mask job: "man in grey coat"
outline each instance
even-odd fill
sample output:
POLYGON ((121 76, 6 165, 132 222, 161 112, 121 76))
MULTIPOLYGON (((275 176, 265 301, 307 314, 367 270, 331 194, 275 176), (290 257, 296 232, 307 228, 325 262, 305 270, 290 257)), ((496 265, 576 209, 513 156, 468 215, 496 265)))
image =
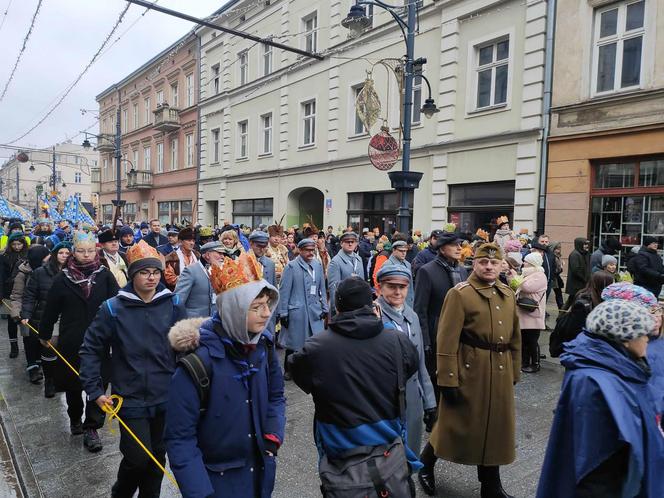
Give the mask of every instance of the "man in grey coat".
POLYGON ((341 249, 332 259, 328 267, 328 284, 330 296, 330 302, 331 314, 334 315, 336 311, 334 304, 336 289, 339 283, 345 279, 351 277, 358 277, 364 280, 365 275, 361 257, 355 252, 358 245, 358 235, 354 232, 346 232, 340 238, 341 249))
POLYGON ((412 276, 410 270, 401 265, 387 263, 382 266, 377 275, 377 287, 379 296, 376 302, 380 308, 382 320, 386 328, 393 328, 406 335, 417 350, 419 361, 418 371, 406 381, 406 410, 407 444, 412 451, 419 455, 422 438, 423 421, 430 433, 437 415, 435 392, 428 373, 425 361, 423 337, 418 317, 413 310, 406 302, 406 298, 412 283, 412 276))
MULTIPOLYGON (((249 236, 250 253, 253 253, 257 260, 261 265, 263 269, 263 279, 276 288, 276 271, 274 262, 270 258, 265 255, 269 239, 268 233, 260 230, 254 230, 249 236)), ((266 328, 274 336, 276 324, 276 314, 273 314, 266 328)))
POLYGON ((280 299, 277 309, 277 316, 282 326, 278 342, 286 349, 284 358, 285 380, 291 380, 287 365, 287 359, 293 352, 298 351, 302 348, 307 338, 324 330, 324 322, 329 310, 328 306, 322 265, 314 258, 316 243, 311 239, 307 238, 300 241, 297 246, 300 253, 298 257, 287 264, 282 275, 279 289, 280 299))
POLYGON ((203 245, 200 250, 202 259, 184 268, 181 273, 174 291, 180 297, 180 301, 184 304, 187 314, 187 318, 202 317, 210 317, 215 309, 215 296, 210 280, 210 265, 215 264, 222 264, 223 260, 223 248, 220 242, 214 241, 203 245))

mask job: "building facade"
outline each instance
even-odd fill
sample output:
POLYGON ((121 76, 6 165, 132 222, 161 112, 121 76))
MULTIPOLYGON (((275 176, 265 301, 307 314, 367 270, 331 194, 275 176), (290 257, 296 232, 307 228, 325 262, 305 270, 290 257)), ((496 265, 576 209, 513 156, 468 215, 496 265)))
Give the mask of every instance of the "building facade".
MULTIPOLYGON (((285 224, 301 224, 311 218, 319 226, 378 227, 387 232, 395 225, 399 200, 386 173, 375 169, 368 160, 368 141, 384 124, 395 138, 399 138, 400 94, 396 77, 377 61, 401 58, 405 51, 401 32, 388 13, 376 8, 372 13, 372 27, 356 40, 341 26, 352 1, 273 0, 269 2, 233 1, 215 14, 217 23, 325 55, 322 62, 202 27, 197 32, 201 39, 200 87, 201 163, 198 196, 199 220, 205 224, 221 224, 223 220, 255 226, 285 216, 285 224), (356 97, 365 84, 369 70, 382 105, 379 120, 368 132, 355 111, 356 97)), ((415 56, 427 58, 423 70, 440 111, 430 121, 418 111, 427 96, 427 84, 418 77, 415 82, 411 170, 424 173, 412 203, 414 228, 428 230, 454 220, 462 229, 493 228, 496 217, 507 214, 518 228, 535 229, 540 165, 546 12, 546 1, 424 1, 419 6, 415 56)))
POLYGON ((40 215, 38 196, 43 192, 47 193, 52 191, 52 166, 55 159, 56 179, 55 191, 63 201, 70 196, 78 196, 82 202, 92 203, 91 174, 92 170, 97 167, 99 157, 97 152, 92 150, 85 150, 81 145, 67 141, 46 149, 26 149, 25 152, 29 158, 27 162, 21 163, 13 157, 0 166, 0 195, 11 202, 17 204, 38 216, 40 215))
POLYGON ((112 203, 116 198, 117 168, 114 153, 114 137, 116 132, 117 106, 120 105, 120 124, 122 143, 122 157, 120 170, 121 198, 126 201, 122 214, 125 221, 130 222, 157 218, 163 223, 188 225, 196 221, 197 208, 198 132, 198 40, 194 33, 189 33, 132 73, 97 96, 100 112, 100 136, 96 147, 100 151, 99 184, 100 221, 111 222, 115 210, 112 203))
POLYGON ((546 229, 553 239, 564 241, 567 254, 571 250, 574 237, 589 237, 594 248, 607 237, 618 238, 624 246, 619 263, 624 266, 626 252, 641 244, 643 234, 659 237, 661 248, 664 235, 664 92, 664 0, 599 1, 558 0, 552 121, 547 180, 546 229))

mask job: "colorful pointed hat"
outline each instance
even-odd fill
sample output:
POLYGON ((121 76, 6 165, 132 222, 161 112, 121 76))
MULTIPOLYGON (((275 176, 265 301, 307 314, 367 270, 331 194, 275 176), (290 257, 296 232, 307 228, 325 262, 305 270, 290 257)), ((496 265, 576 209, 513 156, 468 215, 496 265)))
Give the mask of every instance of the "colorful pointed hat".
POLYGON ((80 231, 76 231, 73 236, 72 240, 74 248, 78 247, 82 245, 91 245, 96 246, 96 239, 94 234, 90 232, 80 231))
POLYGON ((253 254, 247 253, 243 253, 236 259, 224 258, 223 265, 212 265, 211 274, 211 282, 216 294, 219 294, 245 284, 262 280, 263 276, 263 270, 253 254))
POLYGON ((156 249, 152 247, 143 240, 140 240, 128 249, 126 254, 128 261, 128 270, 129 278, 133 279, 134 275, 139 271, 146 268, 156 268, 163 271, 163 257, 156 249))

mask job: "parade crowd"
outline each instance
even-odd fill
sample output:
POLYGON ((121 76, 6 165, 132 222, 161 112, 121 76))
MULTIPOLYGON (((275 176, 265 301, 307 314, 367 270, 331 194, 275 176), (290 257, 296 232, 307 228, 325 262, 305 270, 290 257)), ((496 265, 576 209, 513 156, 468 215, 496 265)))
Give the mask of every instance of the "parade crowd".
POLYGON ((12 219, 5 223, 0 241, 0 281, 12 359, 18 359, 20 334, 26 363, 26 382, 43 385, 46 399, 64 392, 71 431, 91 453, 104 449, 99 430, 114 408, 128 427, 121 427, 120 450, 123 456, 110 497, 158 498, 164 474, 149 455, 165 466, 166 457, 184 498, 271 497, 286 424, 285 382, 293 382, 314 399, 314 440, 319 456, 320 493, 327 497, 410 497, 416 494, 416 481, 427 496, 436 494, 434 468, 438 460, 476 467, 482 498, 507 498, 499 468, 516 460, 515 386, 522 374, 536 375, 544 356, 560 357, 565 373, 537 491, 538 498, 595 497, 664 497, 664 429, 664 342, 660 338, 663 311, 658 300, 664 281, 664 267, 656 239, 644 236, 641 246, 626 254, 617 238, 608 238, 591 254, 589 239, 577 238, 570 256, 563 258, 560 243, 512 229, 506 216, 496 218, 493 232, 460 233, 452 223, 429 233, 319 228, 311 222, 286 228, 280 222, 251 228, 227 223, 222 228, 164 226, 157 220, 129 225, 118 219, 109 226, 95 227, 41 219, 32 228, 12 219), (547 351, 540 350, 540 333, 545 330, 550 293, 558 310, 547 351))

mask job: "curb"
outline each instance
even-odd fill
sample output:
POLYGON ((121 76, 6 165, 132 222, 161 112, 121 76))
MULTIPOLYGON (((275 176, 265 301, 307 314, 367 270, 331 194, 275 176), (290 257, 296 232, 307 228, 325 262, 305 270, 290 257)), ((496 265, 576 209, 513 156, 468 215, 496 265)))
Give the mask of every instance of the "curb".
POLYGON ((0 435, 0 447, 5 445, 11 458, 12 468, 10 471, 16 479, 18 496, 25 498, 43 498, 43 494, 39 486, 35 477, 32 465, 14 422, 14 419, 3 395, 0 392, 0 430, 3 432, 0 435))

